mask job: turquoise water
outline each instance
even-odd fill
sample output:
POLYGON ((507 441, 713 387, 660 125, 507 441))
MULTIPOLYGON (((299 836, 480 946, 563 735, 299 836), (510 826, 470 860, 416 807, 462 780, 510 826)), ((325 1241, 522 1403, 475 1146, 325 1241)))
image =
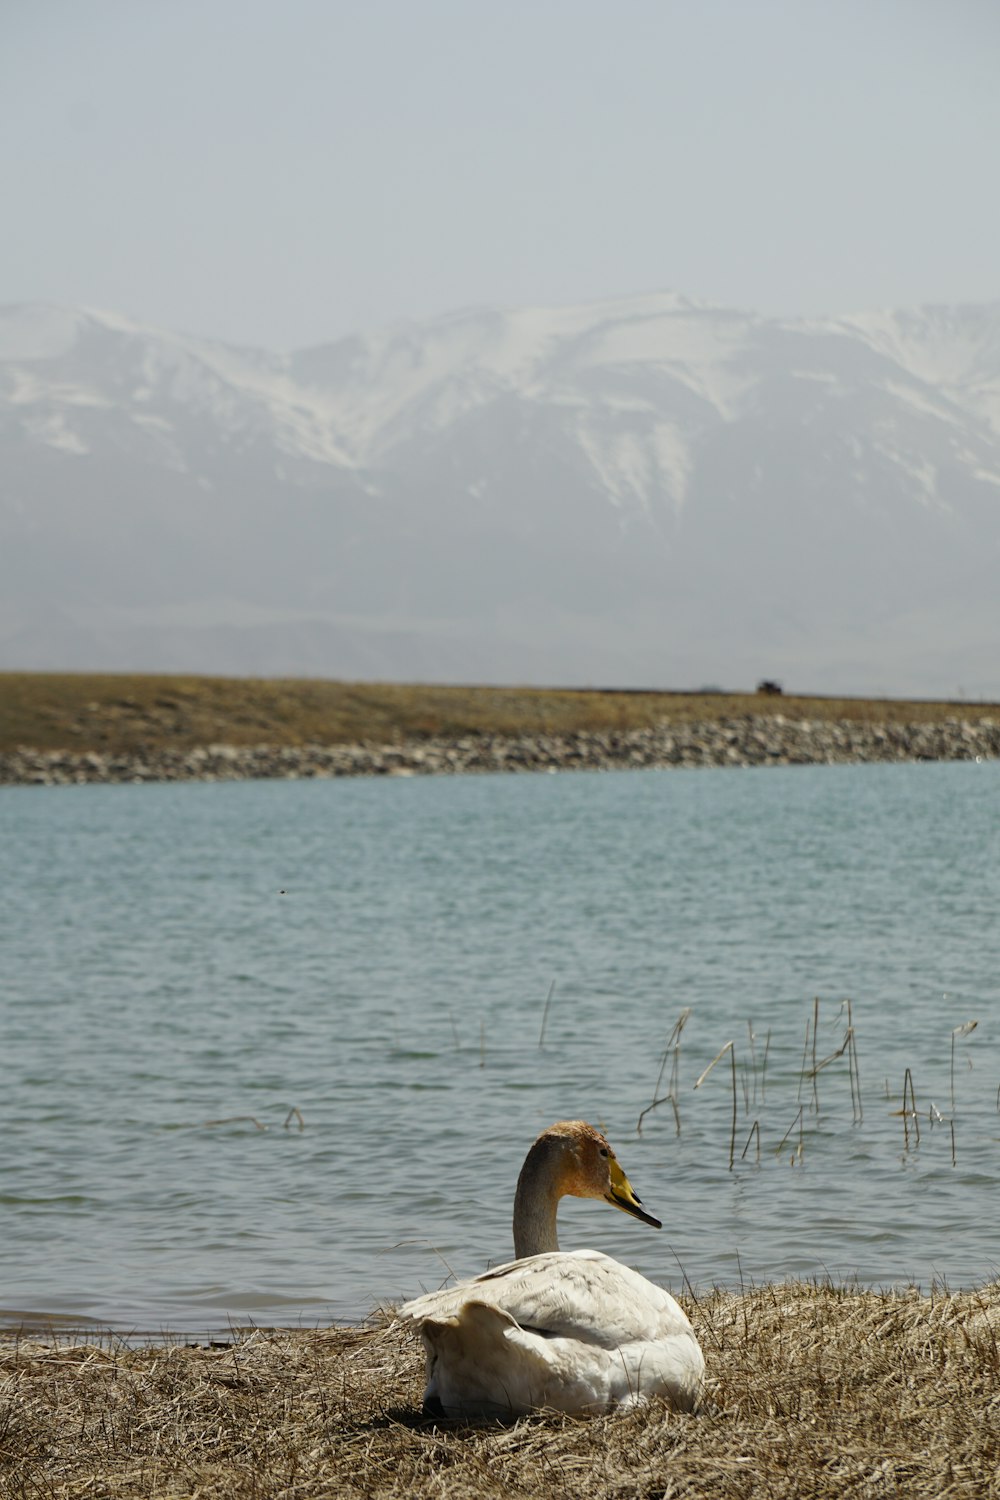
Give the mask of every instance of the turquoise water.
POLYGON ((644 1203, 665 1222, 659 1234, 599 1204, 566 1200, 560 1218, 563 1245, 595 1244, 677 1289, 801 1275, 968 1285, 998 1274, 1000 765, 966 763, 200 785, 0 789, 3 1092, 0 1101, 0 1318, 44 1316, 123 1329, 203 1331, 245 1321, 292 1324, 361 1319, 377 1305, 509 1256, 512 1189, 527 1144, 552 1119, 580 1116, 604 1125, 644 1203), (680 1133, 669 1101, 646 1116, 671 1030, 688 1007, 675 1074, 680 1133), (846 1051, 808 1079, 817 998, 816 1061, 843 1046, 850 999, 861 1095, 846 1051), (906 1069, 914 1084, 917 1120, 898 1114, 906 1069), (693 1084, 728 1040, 728 1052, 696 1090, 693 1084))

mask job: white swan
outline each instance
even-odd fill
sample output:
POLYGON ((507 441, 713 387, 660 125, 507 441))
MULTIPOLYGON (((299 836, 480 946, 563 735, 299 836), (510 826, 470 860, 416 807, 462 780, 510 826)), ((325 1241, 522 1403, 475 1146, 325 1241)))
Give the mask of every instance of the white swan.
POLYGON ((424 1413, 435 1416, 510 1418, 543 1408, 578 1412, 627 1407, 659 1395, 684 1411, 696 1406, 703 1382, 704 1360, 688 1318, 671 1295, 626 1266, 595 1250, 560 1252, 556 1232, 557 1204, 563 1194, 603 1199, 658 1229, 661 1223, 646 1213, 604 1136, 584 1121, 563 1121, 544 1131, 532 1145, 518 1179, 514 1207, 514 1246, 517 1259, 457 1285, 419 1297, 400 1308, 399 1317, 419 1332, 428 1358, 424 1413))

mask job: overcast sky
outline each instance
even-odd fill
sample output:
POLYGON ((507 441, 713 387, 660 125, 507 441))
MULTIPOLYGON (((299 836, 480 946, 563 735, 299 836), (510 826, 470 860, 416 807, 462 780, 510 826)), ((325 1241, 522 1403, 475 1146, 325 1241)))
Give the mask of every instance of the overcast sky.
POLYGON ((250 0, 3 0, 0 12, 0 302, 35 300, 102 306, 172 329, 276 348, 298 347, 397 320, 478 304, 564 303, 662 289, 767 313, 812 314, 935 301, 1000 299, 1000 4, 995 0, 250 0))

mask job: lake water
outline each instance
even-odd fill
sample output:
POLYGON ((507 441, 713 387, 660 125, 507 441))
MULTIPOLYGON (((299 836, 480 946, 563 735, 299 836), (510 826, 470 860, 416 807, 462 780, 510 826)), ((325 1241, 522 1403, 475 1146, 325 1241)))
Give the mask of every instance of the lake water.
POLYGON ((50 1317, 77 1326, 201 1333, 243 1322, 292 1324, 360 1320, 376 1306, 509 1256, 512 1189, 527 1145, 553 1119, 581 1116, 604 1126, 660 1234, 598 1203, 563 1200, 562 1245, 600 1247, 675 1288, 826 1275, 874 1284, 970 1285, 998 1275, 1000 876, 1000 763, 968 763, 233 784, 0 789, 2 1083, 0 1103, 0 1321, 50 1317), (689 1007, 674 1075, 680 1129, 669 1101, 646 1115, 675 1021, 689 1007), (817 998, 816 1062, 843 1047, 849 998, 856 1044, 810 1077, 817 998), (909 1068, 917 1119, 899 1114, 909 1068), (694 1082, 729 1040, 727 1052, 697 1090, 694 1082))

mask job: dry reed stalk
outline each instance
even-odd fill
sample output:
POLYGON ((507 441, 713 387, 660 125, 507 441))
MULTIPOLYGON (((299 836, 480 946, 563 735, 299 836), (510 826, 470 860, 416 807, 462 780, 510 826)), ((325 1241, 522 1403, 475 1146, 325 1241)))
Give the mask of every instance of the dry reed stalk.
POLYGON ((732 1117, 730 1143, 729 1170, 733 1169, 735 1154, 735 1137, 737 1114, 737 1102, 734 1042, 729 1040, 695 1082, 694 1089, 699 1088, 723 1056, 729 1054, 731 1062, 732 1100, 732 1117))
POLYGON ((756 1164, 760 1164, 760 1137, 759 1120, 754 1120, 753 1124, 741 1154, 741 1160, 745 1159, 751 1141, 756 1135, 756 1164))
POLYGON ((809 1075, 813 1079, 833 1062, 849 1053, 851 1037, 850 1031, 848 1031, 841 1046, 815 1063, 809 1075))
POLYGON ((729 1040, 695 1082, 694 1089, 698 1089, 709 1075, 720 1060, 728 1051, 731 1062, 732 1116, 730 1142, 729 1169, 733 1170, 735 1159, 736 1127, 738 1110, 737 1105, 737 1095, 735 1053, 734 1041, 729 1040))
POLYGON ((951 1110, 955 1111, 955 1048, 956 1040, 965 1038, 973 1032, 978 1026, 978 1020, 971 1020, 951 1030, 950 1083, 950 1090, 951 1110))
POLYGON ((734 1044, 731 1039, 719 1051, 708 1066, 701 1073, 693 1086, 695 1090, 699 1089, 714 1068, 725 1055, 733 1049, 734 1044))
POLYGON ((806 1061, 809 1054, 811 1031, 811 1022, 807 1017, 802 1058, 800 1066, 800 1070, 797 1094, 797 1102, 801 1103, 802 1097, 802 1086, 805 1079, 808 1075, 808 1071, 806 1065, 806 1061))
POLYGON ((691 1007, 685 1007, 676 1020, 668 1037, 662 1058, 651 1104, 641 1111, 636 1124, 636 1134, 641 1134, 642 1122, 646 1115, 663 1103, 670 1102, 673 1109, 676 1135, 681 1135, 681 1122, 678 1101, 678 1075, 681 1037, 685 1026, 691 1014, 691 1007), (660 1098, 659 1091, 668 1058, 672 1059, 670 1080, 668 1092, 660 1098))
POLYGON ((814 1078, 829 1065, 846 1054, 848 1062, 848 1075, 852 1106, 852 1122, 856 1125, 863 1121, 863 1108, 861 1100, 860 1078, 857 1062, 855 1034, 853 1025, 849 1022, 841 1046, 816 1063, 812 1076, 814 1078))
POLYGON ((552 998, 556 985, 556 981, 552 979, 544 1006, 538 1044, 539 1051, 543 1047, 550 1006, 552 998))
POLYGON ((863 1111, 859 1062, 857 1053, 856 1034, 853 1022, 852 1003, 849 998, 847 1002, 848 1030, 850 1037, 849 1062, 849 1073, 851 1089, 853 1123, 858 1124, 863 1123, 863 1111))
POLYGON ((676 1094, 681 1039, 683 1031, 692 1012, 690 1007, 685 1007, 680 1013, 667 1040, 656 1085, 654 1089, 654 1098, 658 1092, 668 1056, 672 1059, 670 1086, 670 1091, 676 1094))
POLYGON ((749 1048, 753 1080, 753 1103, 755 1107, 758 1100, 758 1071, 756 1049, 756 1038, 753 1028, 752 1019, 747 1020, 749 1048))
POLYGON ((737 1122, 737 1098, 736 1075, 735 1046, 730 1048, 732 1095, 732 1115, 729 1160, 729 1171, 733 1170, 735 1158, 736 1132, 737 1122))
POLYGON ((656 1403, 619 1415, 572 1418, 543 1414, 505 1427, 426 1421, 419 1415, 424 1363, 416 1341, 387 1320, 363 1329, 243 1334, 227 1348, 129 1347, 110 1339, 98 1345, 22 1338, 0 1344, 0 1492, 6 1500, 158 1500, 185 1495, 203 1500, 324 1500, 333 1496, 394 1500, 420 1495, 445 1500, 496 1500, 509 1495, 564 1500, 802 1500, 874 1500, 1000 1500, 1000 1285, 962 1294, 871 1291, 796 1283, 758 1286, 688 1300, 688 1310, 708 1360, 709 1385, 700 1414, 676 1414, 656 1403))
POLYGON ((675 1096, 670 1093, 664 1096, 653 1100, 650 1105, 641 1111, 636 1124, 636 1134, 641 1135, 642 1123, 646 1115, 662 1104, 669 1102, 673 1108, 675 1124, 675 1134, 679 1136, 681 1132, 680 1114, 675 1096))
POLYGON ((801 1158, 803 1151, 803 1120, 804 1106, 800 1104, 796 1115, 788 1129, 782 1138, 776 1150, 776 1154, 780 1153, 782 1148, 797 1124, 799 1128, 799 1141, 797 1151, 798 1158, 801 1158))
POLYGON ((268 1128, 255 1117, 250 1114, 209 1120, 203 1122, 204 1127, 215 1127, 231 1123, 252 1123, 259 1132, 266 1132, 268 1128))
POLYGON ((902 1109, 896 1113, 903 1117, 905 1149, 909 1152, 910 1146, 910 1135, 909 1122, 912 1118, 916 1139, 916 1146, 920 1145, 920 1129, 911 1070, 907 1066, 904 1076, 902 1103, 902 1109), (907 1100, 908 1094, 910 1103, 909 1110, 907 1106, 907 1100))

